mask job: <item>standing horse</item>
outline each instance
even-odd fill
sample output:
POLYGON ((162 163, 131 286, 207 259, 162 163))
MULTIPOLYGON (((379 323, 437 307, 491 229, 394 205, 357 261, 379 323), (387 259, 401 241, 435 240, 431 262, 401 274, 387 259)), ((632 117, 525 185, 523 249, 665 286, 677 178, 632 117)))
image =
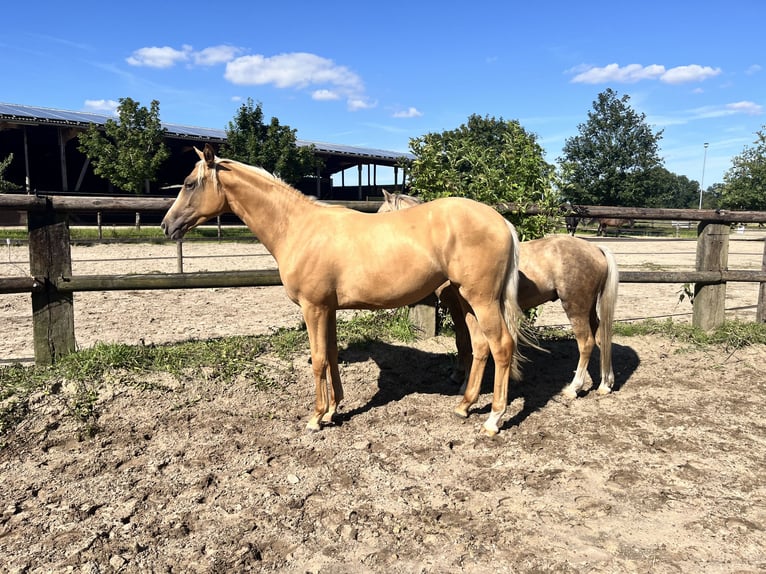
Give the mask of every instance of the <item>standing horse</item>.
MULTIPOLYGON (((574 398, 583 387, 587 376, 587 368, 595 343, 599 346, 601 358, 601 380, 597 391, 601 394, 610 393, 614 383, 612 360, 612 340, 614 313, 619 281, 618 269, 614 257, 608 249, 568 235, 554 235, 545 238, 522 242, 520 246, 518 295, 520 307, 525 310, 559 298, 570 323, 578 345, 579 359, 573 380, 563 391, 564 396, 574 398)), ((469 335, 460 315, 451 286, 443 286, 437 294, 453 316, 460 362, 463 371, 470 364, 470 348, 469 335)), ((390 194, 384 190, 384 202, 378 212, 408 208, 421 203, 419 199, 401 194, 390 194)))
POLYGON ((200 158, 160 225, 170 239, 180 239, 189 229, 229 210, 242 220, 276 259, 283 284, 290 299, 300 306, 308 331, 316 393, 315 408, 306 428, 319 431, 322 422, 330 422, 343 396, 338 364, 336 310, 394 308, 418 301, 448 280, 457 286, 458 305, 470 331, 473 353, 469 388, 454 412, 465 418, 478 397, 481 378, 490 352, 496 364, 492 410, 481 431, 492 436, 498 432, 498 422, 507 408, 508 376, 518 375, 515 354, 521 313, 517 301, 518 275, 518 241, 514 227, 490 207, 470 200, 453 198, 432 202, 414 209, 381 215, 364 213, 341 207, 330 208, 312 200, 263 169, 216 157, 209 143, 202 152, 196 150, 200 158))
POLYGON ((607 236, 607 227, 614 227, 616 230, 616 236, 620 236, 620 228, 626 226, 632 229, 635 223, 634 219, 620 218, 595 218, 598 223, 597 236, 607 236))
POLYGON ((577 228, 580 222, 581 218, 577 216, 566 216, 565 218, 566 230, 569 235, 574 236, 577 228))

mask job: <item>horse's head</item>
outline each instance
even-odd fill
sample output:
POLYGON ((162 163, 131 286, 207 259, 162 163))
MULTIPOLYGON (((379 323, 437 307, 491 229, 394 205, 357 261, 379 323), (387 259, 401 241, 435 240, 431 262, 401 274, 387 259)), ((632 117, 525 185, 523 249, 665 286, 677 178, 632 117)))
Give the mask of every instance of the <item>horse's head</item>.
POLYGON ((402 194, 393 194, 384 189, 383 190, 384 200, 381 206, 378 210, 378 213, 383 213, 402 210, 419 204, 423 202, 418 198, 402 194))
POLYGON ((195 166, 194 170, 185 178, 183 185, 175 201, 161 222, 161 226, 166 236, 172 239, 180 239, 190 229, 228 210, 226 197, 219 187, 218 179, 219 161, 215 156, 212 146, 206 144, 203 151, 194 148, 200 159, 195 166))

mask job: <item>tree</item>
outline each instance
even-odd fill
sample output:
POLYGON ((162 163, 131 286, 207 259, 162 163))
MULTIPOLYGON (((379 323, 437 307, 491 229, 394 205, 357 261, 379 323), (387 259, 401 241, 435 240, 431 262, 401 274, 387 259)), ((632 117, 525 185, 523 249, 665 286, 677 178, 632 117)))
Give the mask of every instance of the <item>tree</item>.
MULTIPOLYGON (((512 202, 522 206, 533 203, 552 211, 557 208, 552 190, 553 167, 544 160, 544 152, 535 135, 527 132, 518 122, 475 115, 469 117, 467 122, 456 129, 437 133, 431 133, 410 140, 410 151, 416 156, 409 167, 410 185, 420 197, 426 200, 449 196, 467 197, 490 205, 502 202, 512 202)), ((542 215, 531 217, 510 216, 523 239, 542 237, 552 224, 550 219, 542 215)))
POLYGON ((563 156, 559 158, 562 176, 562 189, 565 199, 576 204, 643 206, 648 204, 653 191, 649 183, 653 169, 662 165, 658 152, 662 131, 654 133, 646 123, 645 115, 636 113, 629 105, 629 96, 625 95, 619 98, 613 90, 607 88, 593 103, 593 111, 588 113, 588 122, 578 125, 579 135, 567 139, 563 148, 563 156))
POLYGON ((645 182, 647 187, 645 207, 660 208, 674 208, 679 209, 694 208, 698 207, 699 189, 699 183, 684 176, 673 173, 664 168, 659 166, 647 171, 645 182))
POLYGON ((296 184, 304 177, 314 175, 319 161, 315 157, 311 146, 297 147, 296 142, 296 130, 280 124, 278 118, 272 117, 268 125, 264 124, 264 116, 260 102, 254 106, 252 99, 248 98, 247 102, 241 105, 233 120, 228 125, 226 142, 221 147, 218 155, 252 165, 261 167, 278 176, 287 183, 296 184))
POLYGON ((726 209, 749 210, 766 210, 766 130, 766 124, 756 134, 757 138, 753 147, 745 147, 742 153, 732 159, 732 166, 724 175, 723 187, 721 191, 720 206, 726 209))
POLYGON ((159 119, 159 101, 153 100, 149 110, 130 98, 121 98, 117 109, 119 121, 109 119, 104 123, 103 133, 92 123, 87 131, 79 136, 80 150, 94 163, 94 172, 107 180, 120 189, 138 194, 156 175, 161 164, 168 158, 170 153, 164 143, 165 131, 159 119))
POLYGON ((0 193, 4 193, 12 189, 15 189, 19 186, 17 186, 11 182, 5 180, 4 177, 5 172, 10 165, 13 160, 13 154, 11 153, 4 159, 0 161, 0 193))

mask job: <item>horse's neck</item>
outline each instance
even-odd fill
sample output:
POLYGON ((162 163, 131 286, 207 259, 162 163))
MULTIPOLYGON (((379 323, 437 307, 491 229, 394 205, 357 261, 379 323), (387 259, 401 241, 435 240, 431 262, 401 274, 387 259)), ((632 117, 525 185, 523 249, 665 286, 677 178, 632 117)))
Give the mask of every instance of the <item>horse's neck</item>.
POLYGON ((232 212, 242 220, 278 262, 282 246, 289 236, 291 226, 301 225, 300 221, 314 205, 301 193, 280 180, 257 173, 246 173, 241 181, 234 185, 226 186, 227 199, 232 212))

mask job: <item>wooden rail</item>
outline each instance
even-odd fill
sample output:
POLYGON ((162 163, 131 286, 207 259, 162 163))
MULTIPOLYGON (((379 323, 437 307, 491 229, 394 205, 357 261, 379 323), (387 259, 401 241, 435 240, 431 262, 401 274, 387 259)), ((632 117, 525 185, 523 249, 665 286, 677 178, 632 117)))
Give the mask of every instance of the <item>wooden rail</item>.
MULTIPOLYGON (((164 212, 172 205, 173 199, 138 197, 96 197, 0 195, 0 210, 26 211, 29 229, 30 277, 0 278, 0 293, 32 293, 35 362, 39 364, 49 364, 75 349, 73 299, 73 292, 86 291, 206 288, 281 285, 278 270, 156 274, 72 276, 68 214, 74 212, 142 212, 164 212)), ((694 283, 693 324, 707 331, 723 323, 726 282, 760 282, 756 321, 766 323, 766 241, 761 271, 728 270, 729 223, 766 223, 766 212, 740 211, 624 208, 595 206, 574 206, 561 211, 561 215, 575 215, 585 217, 613 217, 698 222, 696 271, 621 272, 620 281, 627 283, 694 283)), ((369 212, 376 212, 381 202, 327 202, 369 212)), ((522 213, 515 204, 499 204, 494 207, 502 213, 522 213)), ((524 214, 542 213, 535 205, 523 209, 524 214)))

